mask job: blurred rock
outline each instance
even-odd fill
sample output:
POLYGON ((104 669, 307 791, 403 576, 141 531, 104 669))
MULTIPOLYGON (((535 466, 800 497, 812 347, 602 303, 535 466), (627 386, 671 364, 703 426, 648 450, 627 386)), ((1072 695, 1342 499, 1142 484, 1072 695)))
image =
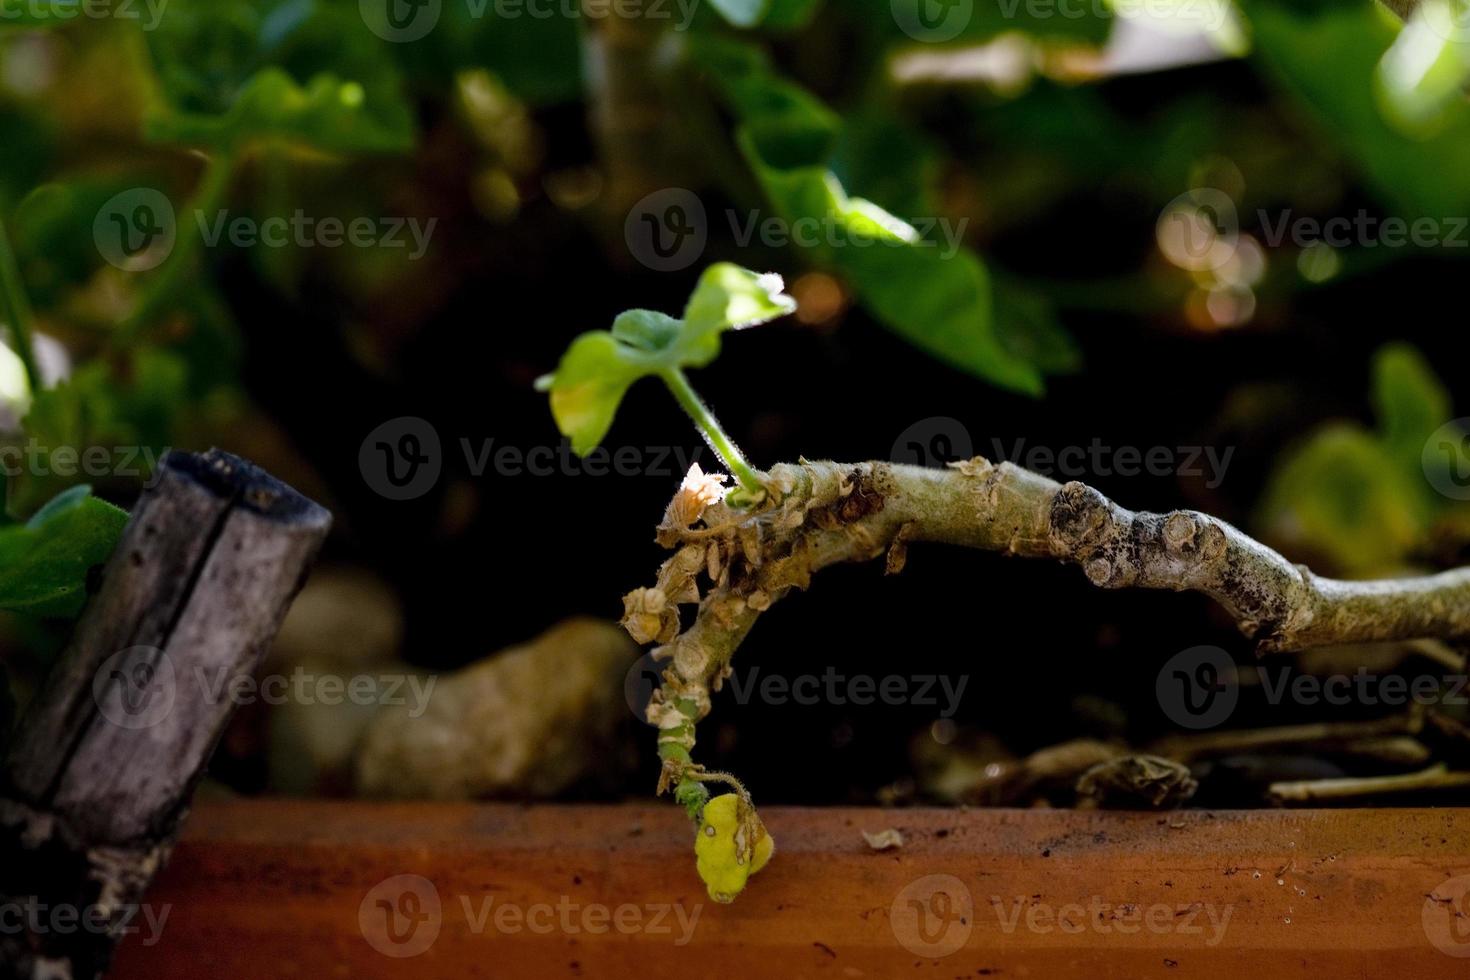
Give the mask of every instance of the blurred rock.
MULTIPOLYGON (((385 699, 404 699, 410 708, 427 683, 428 673, 408 667, 398 658, 404 629, 398 599, 385 583, 363 570, 347 567, 325 567, 315 572, 293 604, 258 677, 258 703, 242 706, 226 746, 233 746, 253 718, 264 728, 268 759, 265 789, 287 795, 348 795, 352 788, 352 763, 361 735, 385 699)), ((235 750, 247 756, 254 750, 247 745, 235 750)))
POLYGON ((482 797, 544 797, 554 795, 586 776, 602 757, 616 728, 631 714, 622 694, 624 677, 639 655, 636 646, 620 628, 608 622, 579 618, 561 622, 528 644, 513 647, 462 670, 438 677, 422 713, 414 716, 412 705, 383 706, 366 731, 357 759, 357 788, 363 795, 405 798, 462 799, 482 797))

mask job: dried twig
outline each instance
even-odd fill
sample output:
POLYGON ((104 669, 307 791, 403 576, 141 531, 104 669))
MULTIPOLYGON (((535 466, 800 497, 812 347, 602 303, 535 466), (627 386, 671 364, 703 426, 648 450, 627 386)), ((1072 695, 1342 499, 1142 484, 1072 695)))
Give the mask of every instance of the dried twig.
POLYGON ((1052 558, 1079 565, 1093 584, 1105 588, 1132 587, 1200 591, 1219 601, 1262 652, 1295 651, 1321 645, 1415 638, 1456 638, 1470 635, 1470 567, 1423 577, 1373 581, 1342 581, 1319 577, 1217 518, 1189 510, 1161 514, 1129 511, 1080 481, 1062 484, 1004 461, 997 465, 978 457, 943 470, 878 463, 803 462, 776 466, 765 476, 768 495, 760 507, 742 512, 688 481, 670 506, 657 538, 676 553, 662 565, 656 584, 626 596, 624 623, 636 640, 661 644, 655 654, 670 661, 663 687, 649 707, 649 719, 660 727, 661 788, 699 771, 690 758, 695 722, 709 712, 710 696, 728 673, 730 659, 761 613, 793 589, 806 589, 813 573, 832 564, 873 559, 886 552, 889 573, 902 569, 911 542, 940 542, 1022 556, 1052 558), (677 606, 699 603, 695 622, 681 634, 677 606), (701 521, 719 534, 690 529, 701 521))
POLYGON ((1420 771, 1398 775, 1359 777, 1273 783, 1269 788, 1269 797, 1276 803, 1304 803, 1329 800, 1339 801, 1367 797, 1433 790, 1470 789, 1470 772, 1449 770, 1443 763, 1420 771))

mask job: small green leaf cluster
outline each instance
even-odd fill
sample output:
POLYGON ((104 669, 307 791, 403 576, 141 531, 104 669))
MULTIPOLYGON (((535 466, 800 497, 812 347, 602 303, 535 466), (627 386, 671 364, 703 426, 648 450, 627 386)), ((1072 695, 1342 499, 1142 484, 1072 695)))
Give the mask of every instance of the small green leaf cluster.
POLYGON ((572 341, 555 371, 538 380, 538 389, 549 392, 552 413, 558 426, 578 454, 587 454, 602 441, 628 388, 641 377, 656 376, 663 378, 727 464, 735 463, 727 454, 733 447, 713 419, 688 389, 681 372, 686 368, 707 366, 719 353, 722 333, 772 321, 795 310, 795 300, 784 294, 780 276, 756 273, 728 263, 717 263, 703 272, 680 318, 644 309, 628 310, 616 317, 610 330, 585 332, 572 341))

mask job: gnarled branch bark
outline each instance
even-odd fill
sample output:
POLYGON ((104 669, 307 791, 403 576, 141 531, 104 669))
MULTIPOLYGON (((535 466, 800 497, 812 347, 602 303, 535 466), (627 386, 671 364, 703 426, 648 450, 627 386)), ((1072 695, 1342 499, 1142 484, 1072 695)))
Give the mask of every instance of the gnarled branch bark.
POLYGON ((901 570, 910 542, 940 542, 1028 557, 1053 558, 1080 566, 1092 584, 1105 588, 1131 587, 1199 591, 1219 601, 1263 653, 1351 642, 1470 636, 1470 567, 1422 577, 1372 581, 1344 581, 1320 577, 1217 518, 1187 509, 1164 514, 1130 511, 1080 481, 1062 484, 1004 461, 998 465, 978 457, 941 470, 874 462, 847 464, 825 461, 778 465, 767 474, 770 494, 760 507, 746 512, 726 506, 711 489, 710 479, 693 473, 671 503, 657 535, 660 543, 677 550, 661 567, 656 585, 625 596, 624 624, 638 642, 661 644, 654 654, 671 662, 647 714, 660 729, 660 752, 665 761, 663 787, 692 768, 693 725, 709 711, 710 695, 729 673, 729 661, 762 612, 793 589, 806 589, 813 573, 835 563, 873 559, 886 552, 888 572, 901 570), (681 633, 677 606, 698 602, 696 621, 681 633))

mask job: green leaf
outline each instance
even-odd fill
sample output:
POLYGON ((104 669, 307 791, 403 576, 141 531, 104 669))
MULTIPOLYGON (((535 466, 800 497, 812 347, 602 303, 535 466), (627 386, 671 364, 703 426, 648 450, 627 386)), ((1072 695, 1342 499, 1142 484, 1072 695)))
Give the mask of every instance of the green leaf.
POLYGON ((633 309, 620 314, 615 318, 611 331, 613 337, 633 348, 651 352, 664 350, 675 342, 683 326, 681 321, 662 313, 640 309, 633 309))
POLYGON ((1355 160, 1370 188, 1405 220, 1426 216, 1440 219, 1470 211, 1470 106, 1454 106, 1433 135, 1412 138, 1385 120, 1375 78, 1378 63, 1396 37, 1390 15, 1372 4, 1331 5, 1308 13, 1284 8, 1274 0, 1252 0, 1248 7, 1256 50, 1273 77, 1318 119, 1314 136, 1340 145, 1355 160))
POLYGON ((1432 132, 1444 120, 1451 116, 1453 107, 1463 103, 1465 83, 1470 77, 1470 32, 1456 22, 1463 17, 1466 0, 1420 0, 1419 5, 1379 63, 1377 74, 1378 90, 1386 115, 1409 133, 1432 132))
POLYGON ((1047 374, 1067 374, 1077 371, 1082 365, 1082 355, 1075 341, 1057 320, 1055 310, 1043 294, 1010 282, 1000 281, 995 284, 994 297, 996 327, 1002 344, 1015 355, 1029 362, 1047 374))
POLYGON ((1419 352, 1407 343, 1396 343, 1384 347, 1376 353, 1373 365, 1373 400, 1381 436, 1388 450, 1410 471, 1419 466, 1424 443, 1435 430, 1449 420, 1451 403, 1449 393, 1419 352))
POLYGON ((573 450, 583 456, 602 441, 629 386, 640 378, 669 370, 708 365, 719 353, 719 334, 770 321, 795 310, 795 301, 783 294, 780 276, 757 274, 725 262, 705 269, 680 320, 655 311, 636 309, 619 314, 610 331, 591 331, 574 338, 554 372, 538 380, 536 387, 549 392, 551 409, 559 431, 570 440, 573 450))
POLYGON ((851 285, 864 307, 884 326, 921 349, 954 366, 1011 390, 1040 395, 1044 385, 1037 368, 1003 344, 995 328, 988 270, 978 256, 966 249, 947 250, 941 242, 923 239, 914 227, 871 201, 849 195, 828 165, 841 131, 841 120, 812 96, 772 73, 761 55, 746 44, 703 37, 694 41, 697 61, 710 66, 710 77, 740 119, 735 139, 773 208, 793 229, 804 226, 825 229, 818 244, 806 251, 812 264, 841 274, 851 285))
POLYGON ((570 439, 573 450, 583 456, 600 443, 610 427, 619 405, 629 386, 639 378, 658 371, 657 359, 617 339, 609 332, 596 331, 582 334, 573 341, 561 360, 549 384, 551 410, 559 430, 570 439))
POLYGON ((391 101, 374 110, 367 103, 363 85, 328 74, 316 75, 303 89, 283 70, 272 67, 259 71, 242 88, 229 109, 223 114, 176 112, 149 118, 145 131, 149 139, 160 142, 234 149, 253 141, 271 140, 302 145, 329 152, 404 152, 412 148, 414 140, 413 122, 405 105, 391 101))
POLYGON ((718 354, 718 335, 726 330, 737 330, 765 323, 795 311, 795 301, 782 292, 783 284, 779 276, 772 274, 758 274, 729 263, 718 263, 708 268, 701 277, 684 310, 685 365, 698 367, 708 363, 718 354))
POLYGON ((1261 516, 1269 533, 1309 560, 1321 555, 1342 572, 1368 575, 1392 572, 1424 546, 1432 524, 1445 508, 1445 500, 1433 491, 1434 481, 1425 471, 1424 450, 1427 439, 1448 420, 1451 410, 1450 395, 1419 352, 1408 344, 1395 342, 1376 351, 1372 367, 1372 399, 1378 423, 1375 432, 1349 422, 1326 426, 1285 457, 1274 471, 1262 499, 1261 516))
POLYGON ((67 490, 50 501, 27 522, 0 528, 0 609, 47 617, 69 617, 78 613, 85 599, 86 576, 91 567, 104 563, 113 550, 128 517, 126 512, 91 495, 89 486, 81 485, 67 490))
POLYGON ((1360 426, 1342 422, 1321 429, 1280 464, 1270 478, 1261 502, 1259 519, 1268 536, 1310 563, 1325 559, 1338 573, 1352 575, 1382 574, 1394 571, 1422 538, 1428 526, 1417 484, 1387 458, 1383 443, 1360 426))

